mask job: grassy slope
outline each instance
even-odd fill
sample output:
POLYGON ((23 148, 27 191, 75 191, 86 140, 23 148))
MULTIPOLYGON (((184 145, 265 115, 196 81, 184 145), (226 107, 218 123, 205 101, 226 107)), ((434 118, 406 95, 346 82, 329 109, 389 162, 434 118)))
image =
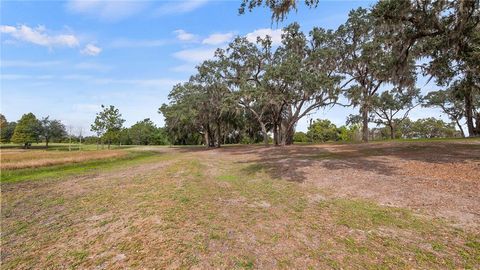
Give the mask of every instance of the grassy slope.
POLYGON ((272 178, 257 164, 236 164, 225 161, 204 160, 188 154, 176 154, 164 169, 132 179, 115 179, 99 182, 79 195, 72 195, 69 190, 54 194, 49 193, 26 197, 22 195, 6 194, 7 203, 2 203, 2 217, 5 221, 2 236, 7 256, 3 260, 3 268, 10 269, 21 267, 60 268, 93 268, 100 265, 108 267, 185 268, 195 267, 241 269, 264 268, 301 268, 305 269, 334 268, 364 268, 368 269, 401 268, 479 268, 480 240, 478 235, 464 232, 440 221, 418 216, 408 210, 381 206, 367 201, 328 198, 328 194, 312 187, 272 178), (20 201, 22 209, 17 206, 20 201))
POLYGON ((2 183, 12 183, 30 180, 54 179, 65 177, 72 175, 117 168, 123 166, 147 161, 147 160, 156 158, 159 156, 159 152, 145 151, 129 151, 128 155, 123 157, 87 161, 78 163, 44 167, 24 169, 14 170, 2 170, 0 179, 2 183))

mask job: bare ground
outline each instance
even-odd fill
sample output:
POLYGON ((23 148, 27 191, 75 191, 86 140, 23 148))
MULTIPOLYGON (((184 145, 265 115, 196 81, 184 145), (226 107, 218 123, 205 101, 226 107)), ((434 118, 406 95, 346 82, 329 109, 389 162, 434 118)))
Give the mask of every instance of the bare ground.
POLYGON ((331 196, 346 198, 355 197, 373 200, 383 205, 406 207, 431 215, 447 218, 462 227, 474 227, 480 230, 480 141, 474 141, 467 143, 383 143, 363 145, 329 145, 307 146, 291 146, 284 148, 235 147, 213 151, 208 153, 216 158, 220 156, 243 163, 255 162, 266 168, 273 177, 301 183, 310 183, 329 191, 331 196))
POLYGON ((471 143, 423 143, 351 145, 333 145, 276 147, 238 146, 212 150, 197 148, 157 148, 163 158, 111 171, 84 174, 59 180, 28 181, 12 184, 2 184, 2 255, 2 269, 61 269, 68 268, 91 269, 157 268, 164 269, 190 268, 197 269, 280 269, 316 269, 335 268, 360 269, 381 267, 388 268, 480 268, 479 187, 480 146, 475 141, 471 143))

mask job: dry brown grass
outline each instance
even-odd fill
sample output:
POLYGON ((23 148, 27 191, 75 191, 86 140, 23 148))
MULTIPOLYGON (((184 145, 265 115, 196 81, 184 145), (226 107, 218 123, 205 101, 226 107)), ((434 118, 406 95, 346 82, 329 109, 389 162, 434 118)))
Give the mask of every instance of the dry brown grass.
POLYGON ((1 155, 0 170, 13 170, 29 168, 35 168, 48 166, 82 162, 92 160, 115 158, 125 156, 127 152, 119 150, 80 151, 74 151, 70 152, 62 151, 27 150, 26 150, 1 150, 1 155))

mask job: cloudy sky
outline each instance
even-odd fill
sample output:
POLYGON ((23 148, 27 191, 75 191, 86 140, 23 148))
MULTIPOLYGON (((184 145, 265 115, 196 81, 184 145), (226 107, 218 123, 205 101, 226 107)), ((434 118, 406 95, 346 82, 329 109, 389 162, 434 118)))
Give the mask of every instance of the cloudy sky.
MULTIPOLYGON (((118 106, 126 121, 127 126, 145 118, 150 118, 158 125, 163 126, 163 117, 157 112, 162 103, 166 103, 168 94, 174 84, 187 80, 194 71, 195 65, 212 56, 215 49, 224 46, 237 35, 246 36, 253 40, 259 35, 271 35, 274 41, 279 42, 282 27, 293 21, 299 22, 305 32, 314 27, 335 28, 346 20, 349 10, 360 6, 369 7, 373 2, 365 1, 321 1, 317 9, 310 10, 302 7, 295 13, 290 14, 287 21, 277 24, 271 21, 269 11, 262 9, 243 15, 238 15, 238 8, 241 1, 214 1, 200 0, 178 1, 115 1, 75 0, 63 2, 58 1, 32 2, 2 1, 0 26, 1 44, 0 66, 1 70, 1 111, 9 121, 17 121, 23 113, 32 112, 39 117, 48 115, 88 134, 89 128, 101 104, 118 106)), ((348 108, 337 107, 320 111, 302 120, 298 126, 298 130, 306 130, 309 118, 328 118, 338 125, 344 124, 346 117, 357 110, 348 108)), ((440 116, 440 111, 418 108, 411 113, 413 119, 428 116, 440 116)), ((422 78, 418 81, 423 93, 435 88, 422 78)))

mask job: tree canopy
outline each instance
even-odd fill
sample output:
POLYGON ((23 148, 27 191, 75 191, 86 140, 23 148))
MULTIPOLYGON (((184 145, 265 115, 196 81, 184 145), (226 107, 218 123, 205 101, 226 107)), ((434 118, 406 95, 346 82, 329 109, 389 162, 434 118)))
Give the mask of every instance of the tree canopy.
POLYGON ((101 105, 102 111, 96 114, 95 122, 91 126, 91 131, 96 132, 97 136, 101 138, 103 143, 103 140, 107 142, 109 149, 112 142, 119 137, 121 129, 125 120, 121 118, 122 116, 117 108, 112 105, 109 106, 101 105))
POLYGON ((28 113, 23 115, 16 125, 11 141, 18 144, 23 144, 25 148, 28 148, 32 142, 38 141, 38 138, 40 134, 40 123, 36 117, 33 113, 28 113))

